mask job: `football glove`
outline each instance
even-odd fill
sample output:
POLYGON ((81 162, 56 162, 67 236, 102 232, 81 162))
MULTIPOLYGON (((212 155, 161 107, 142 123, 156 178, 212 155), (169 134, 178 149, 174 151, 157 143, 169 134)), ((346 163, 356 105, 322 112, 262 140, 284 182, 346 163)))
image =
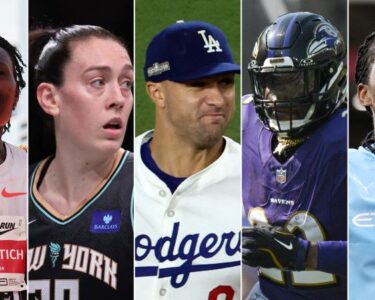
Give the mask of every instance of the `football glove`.
POLYGON ((275 227, 268 225, 262 225, 260 226, 256 226, 243 228, 242 233, 242 259, 245 264, 254 267, 258 266, 268 268, 277 268, 283 270, 305 270, 305 262, 309 246, 309 241, 300 238, 281 227, 275 227))

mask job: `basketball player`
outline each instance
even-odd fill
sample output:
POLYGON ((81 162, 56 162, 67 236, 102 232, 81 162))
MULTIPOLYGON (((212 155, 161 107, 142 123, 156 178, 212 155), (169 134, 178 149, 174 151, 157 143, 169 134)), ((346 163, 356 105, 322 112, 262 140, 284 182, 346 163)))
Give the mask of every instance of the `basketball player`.
POLYGON ((133 239, 131 219, 131 205, 133 181, 133 163, 132 154, 121 148, 129 115, 133 104, 132 90, 133 67, 125 46, 117 37, 101 27, 86 25, 76 25, 54 30, 40 30, 31 33, 30 53, 34 58, 34 95, 44 113, 52 117, 56 143, 55 153, 30 168, 29 261, 30 299, 48 299, 48 294, 58 300, 67 296, 71 299, 131 299, 133 286, 133 239))

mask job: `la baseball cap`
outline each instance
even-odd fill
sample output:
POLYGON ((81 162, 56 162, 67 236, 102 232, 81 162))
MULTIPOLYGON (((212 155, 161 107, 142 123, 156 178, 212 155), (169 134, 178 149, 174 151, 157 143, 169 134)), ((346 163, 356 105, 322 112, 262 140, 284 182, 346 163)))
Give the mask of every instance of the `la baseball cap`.
POLYGON ((153 38, 146 51, 146 59, 144 69, 144 76, 146 81, 158 82, 166 80, 181 82, 192 80, 224 73, 240 73, 240 66, 234 63, 232 55, 224 33, 217 27, 209 23, 198 21, 178 21, 162 31, 153 38))

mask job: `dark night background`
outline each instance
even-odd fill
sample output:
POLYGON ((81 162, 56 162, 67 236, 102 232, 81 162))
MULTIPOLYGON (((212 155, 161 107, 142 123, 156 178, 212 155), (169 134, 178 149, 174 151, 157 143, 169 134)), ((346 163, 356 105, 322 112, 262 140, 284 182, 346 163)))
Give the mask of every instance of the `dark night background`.
MULTIPOLYGON (((127 0, 118 1, 114 0, 101 1, 93 0, 74 1, 70 0, 30 0, 29 5, 29 27, 30 31, 37 28, 43 27, 58 27, 69 26, 75 24, 87 24, 100 26, 110 31, 123 39, 128 47, 129 54, 133 62, 133 0, 127 0)), ((54 148, 54 143, 52 133, 44 124, 37 112, 35 98, 29 95, 29 162, 31 164, 44 158, 52 153, 54 148)), ((124 149, 133 150, 133 133, 134 129, 133 124, 133 111, 129 118, 126 135, 123 145, 124 149)))

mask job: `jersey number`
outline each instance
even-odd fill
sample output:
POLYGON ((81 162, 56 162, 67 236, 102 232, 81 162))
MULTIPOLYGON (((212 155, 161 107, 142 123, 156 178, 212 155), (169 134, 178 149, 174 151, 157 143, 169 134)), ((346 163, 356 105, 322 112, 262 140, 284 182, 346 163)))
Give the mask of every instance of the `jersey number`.
MULTIPOLYGON (((310 241, 324 241, 326 238, 322 227, 316 217, 306 211, 297 211, 289 217, 289 218, 286 222, 285 227, 291 232, 300 231, 304 237, 306 239, 310 241)), ((336 278, 334 274, 318 271, 291 271, 292 284, 296 286, 314 286, 327 285, 336 283, 336 278)), ((270 269, 264 268, 260 268, 261 274, 275 282, 282 284, 285 284, 285 273, 275 268, 270 269)), ((264 223, 268 223, 264 211, 260 213, 261 208, 249 209, 248 217, 250 224, 264 223)))
POLYGON ((208 300, 218 300, 220 295, 225 296, 225 298, 219 298, 222 299, 229 300, 233 300, 234 294, 235 293, 233 288, 231 286, 221 285, 217 286, 217 287, 210 291, 209 295, 208 300))
POLYGON ((51 280, 45 279, 47 280, 30 280, 29 287, 29 293, 31 294, 40 293, 40 299, 44 300, 48 300, 52 299, 57 300, 67 300, 65 299, 74 300, 79 300, 79 279, 72 280, 74 279, 58 279, 54 280, 54 294, 51 298, 51 280))

